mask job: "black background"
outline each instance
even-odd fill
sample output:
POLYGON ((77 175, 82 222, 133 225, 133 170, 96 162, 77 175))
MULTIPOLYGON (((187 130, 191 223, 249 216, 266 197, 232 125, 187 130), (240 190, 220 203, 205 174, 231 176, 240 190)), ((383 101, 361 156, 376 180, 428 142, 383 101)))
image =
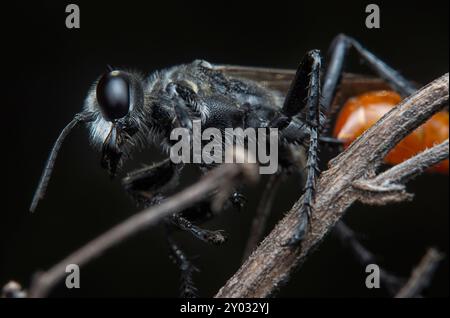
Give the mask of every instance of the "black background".
MULTIPOLYGON (((0 271, 0 286, 12 278, 27 286, 34 272, 49 267, 83 244, 137 211, 116 180, 112 182, 99 165, 99 155, 89 147, 86 130, 78 129, 68 138, 60 154, 47 195, 34 215, 28 214, 28 206, 50 148, 61 128, 80 110, 89 86, 108 64, 133 68, 146 72, 199 58, 218 63, 294 68, 307 50, 317 48, 325 51, 333 37, 341 32, 354 36, 370 49, 409 78, 424 84, 448 71, 448 1, 403 1, 377 2, 381 9, 381 30, 365 29, 365 2, 341 2, 301 1, 264 3, 260 1, 252 3, 221 1, 199 2, 126 1, 114 2, 76 2, 81 8, 81 30, 65 28, 65 0, 2 5, 2 95, 6 96, 2 106, 2 183, 0 271)), ((428 246, 436 246, 448 255, 448 176, 428 175, 420 177, 408 186, 416 195, 414 202, 379 208, 355 205, 348 212, 346 220, 360 234, 363 241, 379 258, 380 265, 406 277, 428 246)), ((99 259, 81 269, 81 290, 67 290, 61 284, 51 296, 177 296, 178 271, 168 258, 162 231, 158 228, 152 228, 109 251, 99 259)), ((223 247, 208 246, 181 232, 176 236, 201 270, 195 277, 201 296, 212 296, 239 266, 252 215, 262 189, 261 185, 248 191, 249 203, 242 213, 229 211, 204 226, 213 229, 225 229, 230 235, 230 241, 223 247)), ((281 292, 279 296, 384 296, 385 292, 365 289, 365 271, 333 237, 329 237, 281 292)), ((277 198, 270 228, 289 208, 300 192, 296 183, 290 180, 282 188, 277 198)), ((430 296, 449 296, 447 258, 426 293, 430 296)), ((161 157, 154 148, 141 154, 127 168, 136 167, 139 162, 151 163, 161 157)), ((352 62, 352 70, 365 71, 352 62)), ((186 184, 195 179, 186 177, 186 184)))

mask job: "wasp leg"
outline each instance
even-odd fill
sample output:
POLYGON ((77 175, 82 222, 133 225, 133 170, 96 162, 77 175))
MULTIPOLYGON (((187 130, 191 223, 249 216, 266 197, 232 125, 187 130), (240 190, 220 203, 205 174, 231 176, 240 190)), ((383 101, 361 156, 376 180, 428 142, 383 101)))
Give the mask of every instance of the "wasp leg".
POLYGON ((339 85, 349 50, 353 48, 362 59, 377 75, 385 80, 390 86, 404 97, 409 96, 417 90, 417 87, 372 53, 366 49, 358 42, 354 39, 341 33, 333 41, 330 47, 330 57, 323 83, 322 104, 325 109, 329 109, 333 100, 336 90, 339 85))
MULTIPOLYGON (((314 200, 315 184, 318 168, 318 160, 317 156, 318 148, 317 140, 319 133, 325 125, 324 120, 320 113, 321 108, 325 110, 329 109, 341 79, 348 51, 353 48, 375 73, 382 78, 395 90, 403 96, 408 96, 418 89, 410 82, 351 37, 341 34, 336 37, 331 46, 331 56, 323 82, 322 94, 320 88, 320 54, 316 51, 309 52, 300 65, 283 106, 282 113, 289 119, 306 108, 307 116, 306 121, 310 131, 307 166, 306 164, 307 176, 303 203, 300 209, 301 221, 295 234, 288 244, 294 245, 302 240, 307 229, 311 214, 311 204, 314 200), (319 100, 317 96, 321 96, 321 106, 319 100), (303 213, 307 217, 302 217, 303 213), (313 55, 317 56, 316 60, 313 55)), ((280 121, 287 126, 291 120, 280 121)))
POLYGON ((181 297, 186 298, 197 298, 197 289, 194 284, 193 279, 193 274, 199 271, 191 262, 185 254, 174 241, 171 234, 171 225, 166 224, 167 236, 167 241, 169 246, 170 256, 174 263, 178 266, 181 273, 181 278, 180 291, 181 297))
POLYGON ((173 102, 172 106, 175 113, 175 117, 181 127, 186 128, 192 131, 192 123, 191 119, 189 115, 189 107, 183 99, 179 94, 177 90, 179 84, 173 82, 168 85, 167 89, 170 95, 173 102))
MULTIPOLYGON (((362 266, 366 266, 369 264, 376 264, 377 260, 373 253, 370 251, 359 241, 356 233, 342 221, 338 222, 333 230, 333 234, 335 234, 345 247, 349 248, 354 255, 356 259, 362 266)), ((395 295, 405 283, 405 281, 399 277, 388 271, 380 267, 380 280, 384 286, 391 295, 395 295)))
MULTIPOLYGON (((179 172, 180 168, 168 159, 154 165, 137 170, 127 175, 123 180, 123 184, 126 190, 138 205, 147 206, 158 204, 162 202, 165 198, 165 193, 175 188, 178 182, 179 172)), ((221 231, 212 231, 201 228, 191 223, 187 218, 194 218, 198 219, 212 216, 209 207, 204 204, 199 204, 198 206, 182 211, 174 211, 174 214, 169 219, 172 224, 183 230, 187 231, 201 240, 216 245, 223 244, 226 240, 226 235, 221 231)))
POLYGON ((190 221, 179 214, 173 214, 170 219, 175 226, 190 233, 199 239, 205 242, 216 245, 220 245, 226 242, 227 238, 224 232, 220 230, 212 231, 201 228, 191 223, 190 221))
POLYGON ((294 78, 290 86, 281 110, 282 116, 277 117, 270 123, 269 127, 281 129, 287 128, 291 122, 293 117, 298 115, 303 111, 308 108, 308 104, 311 99, 310 93, 315 93, 320 85, 320 81, 312 81, 313 73, 318 73, 320 70, 320 52, 317 50, 311 50, 303 58, 297 70, 294 78), (317 68, 317 63, 319 64, 319 68, 317 68))
POLYGON ((177 102, 175 102, 174 107, 176 117, 181 127, 186 128, 190 130, 192 130, 192 123, 191 119, 187 110, 187 107, 181 97, 177 97, 177 102))
POLYGON ((139 205, 149 206, 160 202, 163 194, 164 193, 173 189, 177 186, 180 172, 182 168, 182 165, 177 165, 171 162, 169 158, 151 166, 148 166, 134 171, 128 174, 122 181, 124 188, 139 205))
POLYGON ((309 138, 308 153, 306 167, 306 181, 304 189, 303 200, 299 212, 300 222, 292 238, 285 245, 296 245, 303 240, 311 220, 312 206, 314 199, 317 175, 319 170, 318 165, 318 141, 322 118, 320 100, 321 96, 320 83, 321 55, 318 50, 312 50, 306 55, 301 64, 291 88, 288 98, 294 100, 287 100, 282 108, 295 109, 299 111, 306 110, 306 124, 309 131, 309 138), (298 89, 300 92, 294 92, 293 89, 298 89))

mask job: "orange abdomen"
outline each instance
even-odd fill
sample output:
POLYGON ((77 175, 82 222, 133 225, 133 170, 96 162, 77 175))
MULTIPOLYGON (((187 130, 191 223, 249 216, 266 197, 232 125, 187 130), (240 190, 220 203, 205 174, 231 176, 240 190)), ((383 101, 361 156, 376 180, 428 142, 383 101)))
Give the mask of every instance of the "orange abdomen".
MULTIPOLYGON (((334 136, 344 142, 345 148, 360 135, 382 117, 386 113, 401 101, 401 97, 396 93, 392 91, 373 91, 352 98, 347 101, 339 113, 336 122, 334 129, 334 136)), ((449 112, 442 111, 436 114, 425 123, 406 137, 393 149, 388 154, 384 161, 389 164, 397 164, 404 161, 418 153, 424 150, 442 142, 449 137, 449 112)), ((449 160, 446 160, 431 168, 435 171, 448 174, 449 168, 449 160)))

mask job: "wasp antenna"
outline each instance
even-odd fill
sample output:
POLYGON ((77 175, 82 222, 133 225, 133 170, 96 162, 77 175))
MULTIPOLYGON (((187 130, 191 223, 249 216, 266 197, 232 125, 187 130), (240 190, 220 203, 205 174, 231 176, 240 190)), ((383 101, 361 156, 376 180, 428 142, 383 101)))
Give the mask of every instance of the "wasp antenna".
POLYGON ((75 115, 71 122, 64 127, 57 139, 51 151, 42 174, 37 188, 34 194, 30 207, 30 212, 34 212, 40 199, 44 197, 53 169, 56 159, 58 153, 60 149, 65 138, 76 125, 81 122, 85 122, 92 121, 93 117, 91 113, 84 112, 75 115))

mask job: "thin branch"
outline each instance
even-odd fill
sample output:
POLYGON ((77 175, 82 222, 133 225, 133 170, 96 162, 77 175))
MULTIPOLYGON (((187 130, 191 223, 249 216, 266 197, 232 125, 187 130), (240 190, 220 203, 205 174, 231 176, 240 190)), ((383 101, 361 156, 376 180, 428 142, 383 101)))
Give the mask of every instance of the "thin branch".
POLYGON ((395 297, 398 298, 408 298, 417 297, 421 292, 424 288, 428 287, 437 268, 439 264, 443 258, 443 255, 437 250, 431 247, 424 256, 417 267, 413 271, 411 276, 407 283, 402 287, 395 297))
POLYGON ((365 195, 353 187, 354 181, 374 177, 386 154, 400 141, 434 114, 443 108, 448 101, 448 92, 449 80, 448 73, 434 81, 404 100, 384 116, 361 136, 345 151, 330 162, 330 168, 321 175, 318 181, 316 198, 310 229, 300 247, 289 247, 283 246, 292 236, 299 222, 299 209, 301 205, 302 197, 297 201, 292 208, 238 270, 218 292, 215 297, 267 297, 273 294, 283 283, 287 281, 291 272, 305 261, 310 252, 316 248, 341 218, 347 208, 365 195))
POLYGON ((403 184, 409 181, 431 167, 449 157, 449 141, 448 139, 440 144, 426 150, 404 162, 393 167, 385 172, 381 173, 374 181, 381 185, 386 183, 388 180, 392 180, 396 183, 403 184))
POLYGON ((245 164, 224 164, 205 175, 200 181, 167 199, 159 205, 148 208, 136 214, 112 228, 87 244, 45 272, 37 274, 32 283, 29 293, 29 297, 45 297, 50 291, 66 274, 65 269, 68 264, 75 264, 82 266, 100 255, 108 249, 154 224, 173 213, 184 209, 202 200, 207 195, 218 189, 222 190, 222 184, 231 184, 241 177, 243 177, 253 182, 258 176, 255 165, 245 164))
MULTIPOLYGON (((332 232, 341 240, 343 244, 348 245, 352 251, 356 259, 361 265, 365 267, 369 264, 376 264, 377 262, 376 258, 373 253, 357 240, 355 232, 344 223, 345 222, 339 221, 332 232)), ((383 286, 391 295, 395 295, 395 294, 403 284, 405 280, 380 267, 380 280, 383 286)))
POLYGON ((243 257, 243 261, 248 258, 251 253, 256 247, 258 243, 261 239, 273 204, 277 190, 283 179, 283 175, 280 173, 276 173, 270 177, 268 182, 265 187, 252 222, 249 236, 244 252, 243 257))

